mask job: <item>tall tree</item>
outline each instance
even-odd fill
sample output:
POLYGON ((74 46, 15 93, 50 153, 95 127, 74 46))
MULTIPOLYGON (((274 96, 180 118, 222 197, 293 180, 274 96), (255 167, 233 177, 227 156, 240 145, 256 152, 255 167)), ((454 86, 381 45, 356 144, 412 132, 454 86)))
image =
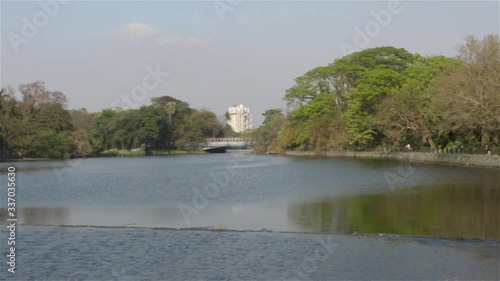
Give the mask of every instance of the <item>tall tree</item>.
POLYGON ((265 118, 262 125, 258 128, 252 132, 253 141, 259 151, 268 153, 272 151, 277 152, 281 150, 281 148, 278 142, 278 134, 283 128, 286 124, 286 119, 283 114, 281 109, 270 109, 262 114, 265 118))
POLYGON ((39 157, 60 158, 68 156, 71 148, 66 136, 72 129, 70 117, 67 109, 67 101, 66 97, 62 92, 46 90, 44 82, 39 81, 33 83, 23 84, 18 87, 22 95, 22 99, 18 104, 20 120, 16 126, 18 128, 12 148, 25 156, 32 157, 39 157), (53 146, 49 146, 33 145, 42 143, 53 146))
POLYGON ((91 137, 92 131, 92 115, 88 113, 86 109, 83 108, 78 110, 70 110, 69 113, 73 130, 69 134, 68 138, 71 145, 71 155, 78 157, 86 157, 92 153, 91 137))
POLYGON ((168 115, 169 124, 173 123, 172 122, 172 116, 175 112, 176 108, 176 103, 172 101, 168 102, 167 102, 164 108, 168 115))
POLYGON ((110 109, 106 109, 101 112, 95 115, 93 124, 91 140, 92 140, 92 147, 93 153, 98 154, 107 149, 111 148, 111 135, 113 134, 112 121, 113 117, 115 116, 116 112, 110 109))
POLYGON ((459 47, 459 58, 464 62, 463 67, 456 68, 454 72, 449 75, 440 77, 433 86, 432 90, 435 94, 435 100, 440 106, 443 118, 448 121, 446 125, 449 130, 462 130, 467 127, 471 131, 475 130, 482 145, 489 143, 494 138, 497 142, 500 132, 500 44, 498 35, 489 35, 480 40, 472 36, 467 37, 464 44, 459 47))
POLYGON ((140 129, 141 139, 146 146, 147 147, 153 147, 157 146, 160 139, 161 133, 164 129, 161 121, 161 117, 158 111, 152 106, 143 106, 139 109, 140 129))
POLYGON ((349 92, 346 94, 347 98, 347 108, 345 112, 347 123, 347 129, 351 137, 351 144, 367 146, 374 145, 374 140, 379 133, 370 124, 372 117, 375 112, 375 106, 386 97, 396 94, 405 82, 406 77, 401 73, 413 65, 415 56, 402 49, 398 49, 391 47, 382 47, 365 50, 347 56, 344 60, 340 60, 336 63, 346 63, 358 65, 350 68, 358 70, 349 92))
POLYGON ((428 88, 439 75, 445 75, 460 63, 453 59, 441 56, 427 57, 422 57, 418 56, 411 67, 401 73, 406 78, 403 85, 399 88, 395 94, 386 96, 380 103, 375 104, 375 114, 369 125, 379 130, 383 137, 383 143, 392 146, 401 146, 401 144, 408 143, 418 144, 418 139, 428 143, 432 149, 437 148, 432 137, 437 133, 439 124, 443 122, 440 116, 439 110, 433 100, 433 93, 428 88))
POLYGON ((14 91, 11 87, 7 87, 0 90, 0 155, 5 154, 10 154, 12 151, 11 146, 13 137, 16 133, 16 128, 15 124, 18 117, 17 114, 17 102, 14 96, 14 91))

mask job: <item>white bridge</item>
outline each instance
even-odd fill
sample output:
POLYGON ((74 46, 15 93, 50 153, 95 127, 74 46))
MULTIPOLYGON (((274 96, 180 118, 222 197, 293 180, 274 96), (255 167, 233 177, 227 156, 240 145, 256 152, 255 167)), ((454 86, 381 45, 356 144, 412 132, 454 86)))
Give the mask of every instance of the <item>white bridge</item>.
POLYGON ((208 138, 206 141, 206 147, 242 147, 240 148, 253 146, 253 144, 252 140, 248 138, 232 137, 227 137, 225 138, 208 138))

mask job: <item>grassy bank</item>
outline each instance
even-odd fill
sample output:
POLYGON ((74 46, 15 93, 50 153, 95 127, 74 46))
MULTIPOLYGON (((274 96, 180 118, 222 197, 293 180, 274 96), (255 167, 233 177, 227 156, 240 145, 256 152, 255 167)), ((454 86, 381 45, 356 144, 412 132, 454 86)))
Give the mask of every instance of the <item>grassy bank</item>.
POLYGON ((478 166, 485 167, 495 167, 500 168, 500 157, 496 155, 482 155, 460 154, 440 154, 416 152, 313 152, 291 151, 285 151, 284 154, 290 156, 315 156, 338 157, 366 158, 377 159, 394 159, 403 160, 411 162, 426 162, 443 163, 478 166))

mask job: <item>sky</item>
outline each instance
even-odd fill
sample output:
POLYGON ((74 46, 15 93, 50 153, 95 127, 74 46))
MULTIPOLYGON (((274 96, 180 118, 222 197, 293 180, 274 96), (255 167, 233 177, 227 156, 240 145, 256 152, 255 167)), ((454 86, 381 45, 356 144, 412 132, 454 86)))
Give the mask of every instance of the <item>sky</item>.
POLYGON ((0 83, 2 87, 11 86, 16 89, 21 84, 44 80, 49 91, 62 91, 68 98, 68 109, 84 108, 92 112, 116 106, 135 108, 150 104, 150 98, 168 95, 187 102, 194 108, 211 110, 222 116, 229 106, 242 104, 251 109, 254 126, 259 126, 263 120, 262 113, 271 108, 284 108, 283 96, 286 90, 294 85, 294 79, 315 67, 326 65, 353 51, 382 46, 393 46, 424 55, 457 56, 456 48, 469 34, 480 38, 488 34, 498 34, 500 25, 499 17, 500 9, 498 1, 400 1, 323 1, 319 2, 299 1, 243 1, 233 0, 188 2, 174 1, 135 2, 130 1, 40 1, 1 1, 0 83))

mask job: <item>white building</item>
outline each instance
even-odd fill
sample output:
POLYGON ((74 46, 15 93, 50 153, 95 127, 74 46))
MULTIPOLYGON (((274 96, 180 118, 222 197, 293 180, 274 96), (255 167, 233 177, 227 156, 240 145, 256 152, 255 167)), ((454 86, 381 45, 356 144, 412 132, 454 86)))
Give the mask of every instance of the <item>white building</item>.
POLYGON ((240 133, 252 128, 252 123, 251 116, 249 108, 244 107, 241 103, 240 105, 234 105, 233 107, 229 107, 228 109, 228 113, 229 117, 227 121, 228 123, 232 128, 235 132, 240 133))

